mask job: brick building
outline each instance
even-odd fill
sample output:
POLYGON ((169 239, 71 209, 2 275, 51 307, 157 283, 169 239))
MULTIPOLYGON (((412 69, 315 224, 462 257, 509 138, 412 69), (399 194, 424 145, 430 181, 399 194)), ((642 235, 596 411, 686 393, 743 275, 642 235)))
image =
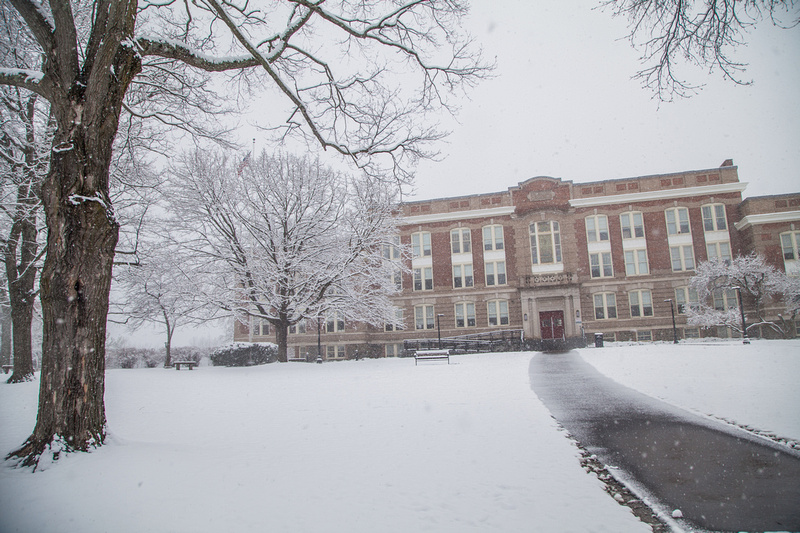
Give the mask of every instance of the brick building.
MULTIPOLYGON (((400 229, 400 241, 411 248, 410 273, 397 280, 404 290, 395 300, 405 323, 404 329, 369 327, 332 317, 309 321, 290 333, 290 358, 316 357, 319 341, 324 357, 335 359, 364 355, 399 355, 404 340, 470 335, 474 337, 506 331, 524 338, 531 347, 556 338, 579 343, 587 335, 602 331, 607 339, 648 341, 673 338, 671 304, 674 308, 679 334, 682 338, 701 336, 702 332, 687 325, 683 310, 695 298, 687 286, 696 264, 713 257, 728 258, 753 251, 764 254, 774 266, 800 276, 800 193, 741 199, 746 184, 739 181, 737 167, 728 159, 719 168, 577 184, 548 177, 534 177, 503 192, 403 203, 404 224, 400 229)), ((273 341, 266 324, 237 325, 236 341, 273 341)))

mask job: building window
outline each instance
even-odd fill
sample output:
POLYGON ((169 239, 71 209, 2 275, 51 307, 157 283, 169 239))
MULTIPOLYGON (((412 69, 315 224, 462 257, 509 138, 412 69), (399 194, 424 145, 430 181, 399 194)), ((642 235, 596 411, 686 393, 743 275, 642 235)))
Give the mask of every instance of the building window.
POLYGON ((384 330, 388 332, 395 331, 401 331, 403 328, 403 313, 402 309, 396 308, 395 311, 395 319, 393 322, 389 322, 385 323, 384 330))
POLYGON ((539 222, 531 223, 529 227, 532 258, 533 265, 543 264, 562 263, 561 245, 559 227, 559 223, 555 221, 539 222))
POLYGON ((598 253, 593 253, 589 254, 591 271, 591 278, 613 277, 613 268, 611 254, 610 252, 602 252, 598 253))
POLYGON ((626 273, 628 276, 649 274, 647 251, 644 249, 640 249, 636 250, 624 250, 626 273))
POLYGON ((629 292, 630 315, 632 318, 641 317, 653 317, 653 312, 652 299, 650 290, 638 290, 629 292))
POLYGON ((453 254, 466 253, 471 253, 471 233, 469 229, 465 228, 451 230, 451 249, 453 254))
POLYGON ((403 354, 404 346, 402 343, 397 343, 393 344, 385 344, 385 357, 399 357, 403 354))
POLYGON ((345 345, 326 345, 326 358, 330 360, 331 359, 344 359, 346 356, 345 345))
POLYGON ((497 261, 495 262, 485 262, 486 286, 503 285, 507 284, 506 275, 505 261, 497 261))
POLYGON ((717 242, 715 243, 707 243, 706 247, 708 259, 709 261, 720 260, 729 264, 732 259, 731 255, 730 242, 717 242))
POLYGON ((383 255, 385 259, 390 260, 400 260, 400 237, 396 235, 393 239, 393 244, 385 244, 383 248, 383 255))
POLYGON ((794 277, 800 276, 800 231, 795 231, 780 234, 781 247, 784 260, 784 267, 787 274, 794 277))
POLYGON ((691 245, 686 245, 682 246, 678 246, 670 247, 670 253, 672 266, 672 270, 676 272, 679 271, 683 271, 694 270, 695 267, 693 255, 693 249, 691 245))
POLYGON ((713 306, 715 310, 724 311, 724 310, 738 308, 737 290, 733 289, 716 289, 712 291, 713 306))
POLYGON ((453 280, 454 288, 458 288, 473 287, 474 283, 473 274, 473 268, 472 264, 465 264, 461 265, 453 265, 453 280))
POLYGON ((427 232, 412 233, 412 253, 414 258, 420 257, 431 256, 431 234, 427 232))
POLYGON ((503 250, 504 246, 503 227, 500 225, 491 225, 483 227, 483 235, 484 249, 485 251, 498 250, 503 250))
POLYGON ((509 325, 508 300, 491 300, 487 302, 488 326, 509 325))
POLYGON ((665 210, 667 227, 669 235, 688 234, 690 233, 689 217, 688 209, 683 207, 678 207, 665 210))
POLYGON ((472 327, 476 326, 475 315, 475 304, 470 302, 455 303, 455 324, 457 328, 472 327))
POLYGON ((265 319, 257 318, 253 318, 252 321, 253 325, 252 334, 255 336, 264 336, 269 335, 270 331, 270 323, 265 319))
POLYGON ((649 329, 644 331, 637 331, 636 336, 637 334, 637 341, 640 342, 647 342, 652 341, 652 333, 649 329))
POLYGON ((327 313, 326 314, 326 327, 325 331, 328 333, 341 332, 345 331, 345 324, 344 317, 342 313, 338 311, 332 311, 327 313))
POLYGON ((585 218, 587 237, 587 241, 592 242, 609 241, 609 236, 607 216, 605 215, 596 215, 585 218))
POLYGON ((289 327, 289 333, 292 334, 302 334, 306 333, 306 325, 305 320, 302 320, 296 324, 289 327))
POLYGON ((391 283, 393 284, 397 291, 401 291, 403 286, 402 279, 403 278, 401 269, 396 269, 392 275, 391 283))
POLYGON ((415 329, 419 330, 430 329, 434 329, 435 325, 434 314, 434 305, 419 305, 415 307, 415 329))
POLYGON ((600 320, 617 318, 616 297, 615 293, 599 293, 593 295, 595 319, 600 320))
POLYGON ((727 226, 725 210, 725 206, 722 204, 714 204, 702 206, 701 210, 703 219, 704 231, 723 231, 727 230, 727 226))
POLYGON ((641 212, 628 212, 620 215, 621 230, 623 239, 641 238, 644 237, 643 216, 641 212))
POLYGON ((432 267, 425 267, 421 268, 417 268, 413 269, 414 287, 414 291, 427 291, 433 289, 432 267))
POLYGON ((696 309, 699 304, 698 295, 696 290, 688 287, 675 288, 675 301, 677 309, 676 308, 678 314, 685 314, 688 308, 696 309))

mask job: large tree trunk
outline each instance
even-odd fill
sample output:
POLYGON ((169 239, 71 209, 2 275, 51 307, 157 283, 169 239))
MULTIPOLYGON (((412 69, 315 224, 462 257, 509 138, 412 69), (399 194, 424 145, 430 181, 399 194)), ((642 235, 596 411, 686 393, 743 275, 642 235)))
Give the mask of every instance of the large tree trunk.
POLYGON ((21 191, 18 201, 22 213, 12 226, 12 230, 5 251, 5 259, 6 272, 9 285, 9 298, 12 320, 14 368, 12 376, 8 379, 8 383, 18 383, 33 380, 32 338, 31 331, 35 293, 36 270, 34 264, 38 247, 35 217, 32 213, 36 203, 28 190, 21 191))
POLYGON ((285 321, 281 323, 272 323, 275 327, 276 332, 277 354, 279 362, 288 362, 288 326, 285 321))
POLYGON ((11 364, 12 340, 12 327, 10 306, 5 304, 6 296, 6 292, 4 288, 0 293, 0 324, 0 363, 4 365, 11 364))
POLYGON ((167 339, 165 343, 165 352, 166 350, 164 367, 168 368, 172 367, 171 352, 171 344, 172 338, 174 331, 174 325, 172 325, 166 312, 163 313, 166 327, 167 339))
MULTIPOLYGON (((109 170, 122 102, 130 80, 141 70, 141 62, 133 49, 117 44, 111 68, 102 56, 86 58, 87 65, 95 60, 96 73, 78 69, 71 73, 63 63, 60 76, 74 75, 65 92, 56 92, 49 101, 58 126, 53 142, 50 169, 41 191, 48 229, 47 254, 41 276, 41 297, 43 316, 42 366, 38 415, 34 431, 22 447, 8 455, 21 458, 23 466, 37 466, 42 453, 50 452, 56 460, 62 451, 84 451, 102 444, 106 434, 104 402, 105 338, 113 260, 119 229, 109 198, 109 170)), ((120 33, 107 32, 98 50, 108 52, 103 47, 126 36, 119 27, 120 33)), ((135 3, 130 1, 131 25, 135 17, 135 3)))

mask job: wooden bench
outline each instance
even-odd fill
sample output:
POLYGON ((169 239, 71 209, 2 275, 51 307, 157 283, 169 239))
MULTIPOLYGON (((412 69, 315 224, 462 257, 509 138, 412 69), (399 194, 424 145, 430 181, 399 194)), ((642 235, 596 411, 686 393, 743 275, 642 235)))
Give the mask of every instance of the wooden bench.
POLYGON ((447 360, 448 365, 449 363, 450 350, 419 350, 415 352, 415 367, 420 360, 426 361, 427 360, 447 360))
POLYGON ((11 371, 13 370, 13 365, 2 365, 2 369, 5 374, 7 374, 11 371))
POLYGON ((191 370, 196 366, 199 364, 195 361, 174 361, 173 364, 176 369, 176 370, 180 370, 181 366, 186 366, 191 370))

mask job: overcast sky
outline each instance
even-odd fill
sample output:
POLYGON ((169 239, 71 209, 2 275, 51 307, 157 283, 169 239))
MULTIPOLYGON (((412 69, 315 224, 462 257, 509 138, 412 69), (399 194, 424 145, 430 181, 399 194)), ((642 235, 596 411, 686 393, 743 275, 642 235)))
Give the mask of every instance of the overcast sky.
POLYGON ((718 167, 726 159, 732 159, 739 168, 740 180, 749 184, 743 195, 748 196, 800 192, 800 28, 784 31, 764 22, 748 35, 749 45, 739 49, 736 58, 750 64, 744 77, 755 82, 750 86, 738 86, 722 79, 721 74, 687 66, 682 69, 691 82, 707 84, 695 97, 661 104, 632 77, 640 67, 639 54, 626 39, 626 21, 596 7, 598 1, 534 2, 527 0, 474 0, 467 25, 488 56, 497 58, 496 78, 483 82, 463 105, 457 121, 447 126, 453 132, 441 149, 444 161, 421 163, 417 173, 417 199, 500 191, 535 176, 549 176, 580 182, 718 167))

